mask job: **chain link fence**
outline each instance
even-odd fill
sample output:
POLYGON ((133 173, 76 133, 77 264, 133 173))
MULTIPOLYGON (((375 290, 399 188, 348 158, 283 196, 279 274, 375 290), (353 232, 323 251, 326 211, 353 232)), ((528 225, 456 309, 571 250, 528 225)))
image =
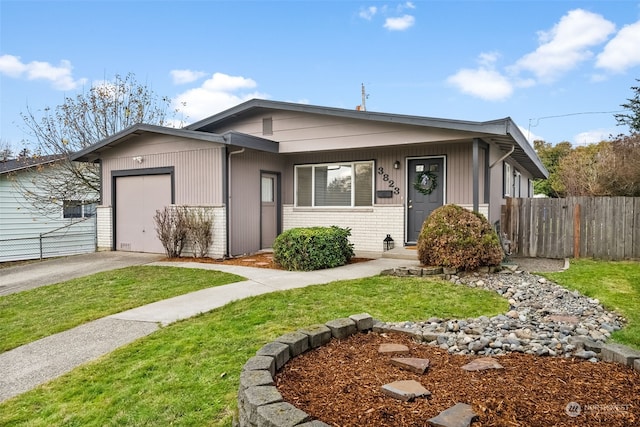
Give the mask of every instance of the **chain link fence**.
POLYGON ((96 252, 96 218, 92 217, 66 226, 30 237, 5 239, 0 239, 0 262, 40 259, 96 252))

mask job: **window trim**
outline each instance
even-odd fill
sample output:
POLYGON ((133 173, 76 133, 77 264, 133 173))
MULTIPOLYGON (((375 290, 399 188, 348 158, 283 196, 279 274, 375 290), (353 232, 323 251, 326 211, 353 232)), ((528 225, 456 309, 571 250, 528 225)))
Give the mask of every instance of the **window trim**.
POLYGON ((512 172, 511 169, 511 165, 505 161, 503 164, 503 198, 512 197, 512 181, 513 181, 511 176, 512 172))
POLYGON ((375 170, 375 160, 364 160, 362 161, 342 161, 322 163, 304 164, 294 165, 294 208, 317 209, 327 209, 350 210, 363 208, 368 210, 374 206, 375 198, 376 177, 374 172, 375 170), (349 205, 342 206, 338 205, 324 206, 316 206, 315 170, 316 167, 333 167, 335 166, 349 166, 351 169, 351 199, 349 205), (355 185, 356 181, 356 164, 367 164, 371 165, 371 205, 355 206, 356 192, 355 185), (311 168, 311 206, 300 206, 298 203, 298 172, 299 168, 311 168))

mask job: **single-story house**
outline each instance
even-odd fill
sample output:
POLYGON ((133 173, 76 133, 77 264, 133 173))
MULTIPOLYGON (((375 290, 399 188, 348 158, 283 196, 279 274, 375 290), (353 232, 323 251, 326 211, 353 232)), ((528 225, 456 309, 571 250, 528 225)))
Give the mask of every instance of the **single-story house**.
POLYGON ((50 200, 37 183, 39 179, 46 175, 57 176, 59 162, 63 160, 62 156, 49 155, 0 159, 0 262, 43 258, 93 252, 96 250, 96 238, 95 205, 91 204, 87 205, 80 200, 50 200), (45 197, 31 197, 39 194, 45 197))
POLYGON ((493 223, 500 219, 500 207, 508 197, 533 197, 533 179, 547 177, 548 173, 533 149, 511 118, 477 122, 383 113, 253 99, 181 129, 139 124, 126 129, 75 154, 73 160, 100 163, 102 171, 102 203, 97 208, 99 247, 125 251, 164 252, 156 236, 153 216, 157 210, 170 205, 206 207, 214 218, 212 257, 232 256, 253 253, 271 246, 276 236, 284 230, 296 227, 337 225, 350 228, 356 252, 382 252, 384 238, 389 234, 397 245, 416 243, 422 223, 432 210, 444 204, 454 203, 483 214, 493 223))

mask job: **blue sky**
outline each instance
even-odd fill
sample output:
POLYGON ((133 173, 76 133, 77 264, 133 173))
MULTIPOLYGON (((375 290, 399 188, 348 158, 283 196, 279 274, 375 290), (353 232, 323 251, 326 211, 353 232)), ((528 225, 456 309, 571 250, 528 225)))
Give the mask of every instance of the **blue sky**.
POLYGON ((130 71, 159 95, 172 97, 189 124, 254 97, 352 109, 361 103, 361 83, 367 91, 366 108, 371 111, 481 121, 511 116, 529 137, 555 143, 566 140, 578 145, 594 142, 628 130, 617 125, 612 112, 629 99, 640 75, 640 1, 590 1, 350 1, 123 1, 0 0, 0 140, 18 147, 28 137, 19 112, 57 106, 69 97, 130 71))

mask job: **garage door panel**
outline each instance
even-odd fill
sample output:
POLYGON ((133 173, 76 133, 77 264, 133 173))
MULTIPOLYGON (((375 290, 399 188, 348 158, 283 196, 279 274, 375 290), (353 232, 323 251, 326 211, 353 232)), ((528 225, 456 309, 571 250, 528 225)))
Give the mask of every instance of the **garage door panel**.
POLYGON ((160 210, 167 206, 171 205, 171 175, 141 175, 116 178, 116 198, 115 202, 116 220, 116 250, 138 252, 163 253, 164 249, 157 237, 155 229, 154 217, 156 210, 160 210))

